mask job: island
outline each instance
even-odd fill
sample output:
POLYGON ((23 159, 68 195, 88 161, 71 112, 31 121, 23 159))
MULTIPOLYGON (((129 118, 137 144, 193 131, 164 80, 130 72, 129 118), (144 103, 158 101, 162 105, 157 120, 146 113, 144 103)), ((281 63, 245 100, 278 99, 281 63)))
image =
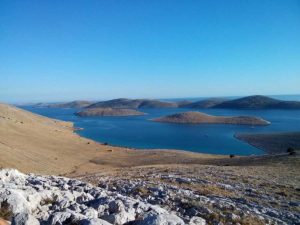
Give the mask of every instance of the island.
POLYGON ((300 101, 288 101, 280 100, 260 95, 253 95, 255 96, 250 96, 223 102, 212 107, 215 108, 220 108, 239 109, 300 109, 300 101))
POLYGON ((33 107, 46 108, 84 108, 92 104, 94 102, 89 101, 85 101, 77 100, 75 101, 59 103, 40 103, 33 105, 33 107))
POLYGON ((208 98, 210 99, 206 99, 194 102, 188 102, 185 104, 178 104, 178 107, 185 108, 211 108, 228 100, 224 99, 225 98, 208 98))
POLYGON ((258 117, 248 116, 214 116, 203 113, 191 111, 187 112, 186 112, 174 114, 154 119, 153 120, 153 121, 160 122, 172 123, 193 124, 226 124, 247 125, 268 125, 271 123, 270 122, 258 117))
POLYGON ((92 108, 83 110, 79 112, 75 113, 75 115, 82 117, 93 117, 110 116, 130 116, 145 115, 145 113, 132 109, 111 108, 103 108, 99 107, 97 108, 92 108))
POLYGON ((148 108, 175 108, 177 107, 177 103, 173 102, 168 102, 156 100, 146 99, 134 99, 118 98, 120 99, 116 99, 105 101, 101 101, 88 106, 88 108, 96 108, 100 107, 105 108, 120 108, 129 109, 148 108))

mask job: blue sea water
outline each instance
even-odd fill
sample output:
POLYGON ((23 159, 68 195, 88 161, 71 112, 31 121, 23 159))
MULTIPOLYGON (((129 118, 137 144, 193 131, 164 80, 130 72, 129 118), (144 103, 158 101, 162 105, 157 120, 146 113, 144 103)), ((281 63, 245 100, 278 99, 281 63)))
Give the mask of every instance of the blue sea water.
POLYGON ((300 131, 300 110, 238 110, 216 109, 204 109, 199 111, 213 115, 222 115, 226 116, 245 115, 259 116, 271 122, 270 126, 228 125, 220 125, 204 124, 194 125, 161 123, 150 121, 150 119, 179 112, 190 111, 190 109, 141 109, 148 115, 125 117, 98 117, 82 118, 74 115, 75 109, 43 108, 35 108, 27 106, 23 106, 24 109, 52 118, 74 122, 75 126, 84 129, 77 132, 82 136, 101 142, 107 142, 113 145, 123 146, 135 148, 160 149, 173 149, 186 150, 195 152, 219 154, 233 154, 240 155, 263 154, 263 151, 234 138, 235 133, 283 132, 288 131, 300 131))

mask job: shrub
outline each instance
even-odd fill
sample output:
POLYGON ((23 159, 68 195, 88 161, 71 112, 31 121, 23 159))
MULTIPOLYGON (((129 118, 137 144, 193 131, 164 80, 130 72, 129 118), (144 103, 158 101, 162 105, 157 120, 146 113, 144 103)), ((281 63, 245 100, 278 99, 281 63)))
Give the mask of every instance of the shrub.
POLYGON ((290 155, 294 155, 296 152, 294 148, 290 147, 288 149, 287 147, 287 151, 290 155))
POLYGON ((2 219, 10 221, 13 215, 12 211, 10 207, 10 206, 6 200, 4 201, 0 204, 0 218, 2 218, 2 219))

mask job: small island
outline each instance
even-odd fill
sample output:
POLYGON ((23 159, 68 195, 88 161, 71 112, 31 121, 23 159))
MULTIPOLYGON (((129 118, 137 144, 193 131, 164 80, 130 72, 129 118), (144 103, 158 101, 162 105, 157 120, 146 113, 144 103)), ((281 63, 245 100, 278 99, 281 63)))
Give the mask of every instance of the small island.
POLYGON ((99 108, 89 108, 76 113, 74 114, 81 117, 93 117, 110 116, 130 116, 145 115, 145 113, 133 109, 129 109, 111 108, 103 108, 97 107, 99 108))
POLYGON ((153 119, 153 121, 160 122, 173 123, 194 124, 226 124, 247 125, 259 125, 261 126, 270 124, 270 122, 258 117, 248 116, 214 116, 203 113, 191 111, 190 112, 186 112, 174 114, 166 116, 159 118, 153 119))

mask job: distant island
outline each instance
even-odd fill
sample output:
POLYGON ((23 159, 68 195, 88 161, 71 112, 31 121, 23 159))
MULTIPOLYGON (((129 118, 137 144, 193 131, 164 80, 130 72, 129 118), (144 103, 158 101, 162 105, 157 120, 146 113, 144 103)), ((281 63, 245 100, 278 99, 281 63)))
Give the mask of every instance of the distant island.
POLYGON ((116 99, 105 101, 101 101, 88 106, 88 108, 95 108, 99 107, 108 108, 106 107, 113 108, 124 108, 129 109, 148 108, 176 108, 177 104, 174 102, 166 102, 157 100, 141 99, 134 99, 118 98, 120 99, 116 99))
POLYGON ((63 103, 39 103, 32 106, 36 107, 63 108, 111 108, 132 109, 147 108, 145 109, 158 108, 191 108, 195 109, 212 108, 237 109, 300 109, 300 101, 285 101, 272 98, 265 96, 258 95, 254 95, 233 100, 229 100, 224 98, 210 98, 198 101, 192 101, 186 100, 175 102, 169 101, 165 101, 150 99, 133 99, 121 98, 104 101, 93 102, 89 101, 75 101, 63 103))
POLYGON ((212 107, 215 108, 220 108, 239 109, 300 109, 300 102, 298 101, 285 101, 272 98, 266 96, 256 95, 254 96, 250 96, 223 102, 212 107))
POLYGON ((34 105, 34 107, 52 108, 84 108, 94 103, 90 101, 84 101, 78 100, 76 101, 61 103, 39 103, 34 105))
POLYGON ((206 99, 194 102, 187 102, 186 104, 182 104, 178 105, 178 107, 187 108, 211 108, 224 102, 227 101, 226 99, 222 98, 210 98, 206 99))
POLYGON ((110 116, 130 116, 145 115, 145 113, 132 109, 127 109, 109 108, 103 108, 97 107, 99 108, 91 108, 81 111, 74 114, 81 117, 85 117, 110 116))
POLYGON ((262 119, 263 118, 248 116, 214 116, 198 112, 189 111, 191 112, 186 112, 174 114, 166 116, 159 118, 153 119, 153 121, 160 122, 174 123, 195 124, 228 124, 247 125, 268 125, 271 123, 267 121, 262 119))

